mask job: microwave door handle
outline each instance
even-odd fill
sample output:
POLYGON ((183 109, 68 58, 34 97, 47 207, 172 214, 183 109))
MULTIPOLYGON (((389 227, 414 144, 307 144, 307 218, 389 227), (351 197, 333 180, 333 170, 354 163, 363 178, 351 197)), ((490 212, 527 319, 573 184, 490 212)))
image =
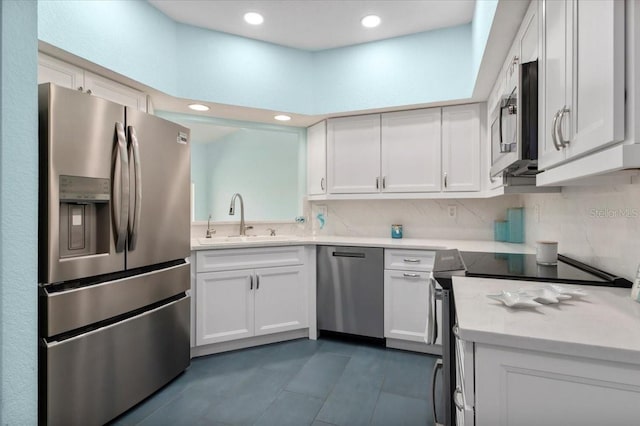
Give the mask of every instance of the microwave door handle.
POLYGON ((116 148, 114 152, 115 159, 113 171, 112 186, 112 211, 115 233, 115 248, 116 252, 120 252, 124 251, 126 242, 126 236, 129 208, 129 165, 125 132, 123 123, 115 122, 116 138, 116 148))
POLYGON ((502 152, 503 148, 503 111, 504 107, 500 104, 499 113, 499 151, 502 152))
POLYGON ((141 183, 141 167, 139 147, 136 131, 134 126, 128 126, 129 142, 130 154, 132 157, 134 168, 134 200, 133 211, 129 218, 129 241, 128 245, 129 251, 133 251, 136 247, 141 214, 141 202, 142 198, 141 183))

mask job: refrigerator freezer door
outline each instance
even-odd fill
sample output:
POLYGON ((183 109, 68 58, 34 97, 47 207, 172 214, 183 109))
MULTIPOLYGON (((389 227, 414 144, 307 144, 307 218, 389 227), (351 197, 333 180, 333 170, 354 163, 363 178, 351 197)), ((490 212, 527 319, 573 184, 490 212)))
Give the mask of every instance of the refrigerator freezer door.
POLYGON ((115 243, 117 219, 127 220, 128 202, 122 187, 128 178, 128 157, 122 155, 122 140, 118 141, 117 126, 124 130, 125 107, 74 90, 58 87, 47 83, 39 86, 39 142, 40 150, 39 227, 39 282, 45 284, 71 280, 124 270, 125 264, 124 250, 117 252, 115 243))
POLYGON ((46 425, 101 425, 127 410, 160 388, 189 366, 190 360, 189 346, 190 296, 178 300, 117 323, 59 342, 48 343, 42 340, 40 374, 46 377, 46 386, 41 388, 40 400, 46 414, 46 425))
POLYGON ((127 253, 127 269, 136 268, 189 257, 190 253, 190 161, 189 130, 174 123, 130 108, 126 108, 127 126, 129 145, 129 163, 131 180, 130 193, 129 234, 129 249, 127 253))
POLYGON ((41 331, 41 336, 49 337, 90 325, 136 310, 187 291, 190 285, 190 263, 183 264, 170 267, 90 286, 77 288, 69 290, 51 293, 45 288, 43 293, 41 305, 45 310, 42 314, 47 317, 46 328, 41 331))

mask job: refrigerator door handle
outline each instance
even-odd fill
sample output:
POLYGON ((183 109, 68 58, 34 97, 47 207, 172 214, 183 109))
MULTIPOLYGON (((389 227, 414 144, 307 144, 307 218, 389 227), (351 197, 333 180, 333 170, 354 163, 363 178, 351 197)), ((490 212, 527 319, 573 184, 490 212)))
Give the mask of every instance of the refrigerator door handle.
POLYGON ((115 248, 116 252, 121 252, 125 249, 127 226, 127 221, 129 210, 129 164, 124 126, 122 122, 115 122, 116 130, 117 145, 114 153, 115 161, 113 172, 112 197, 112 210, 115 232, 115 248))
POLYGON ((134 210, 130 211, 129 220, 129 238, 128 247, 129 251, 135 250, 136 246, 141 213, 142 196, 141 183, 141 168, 139 146, 135 128, 134 126, 128 126, 129 144, 129 153, 132 158, 134 169, 134 201, 133 206, 128 206, 134 210))

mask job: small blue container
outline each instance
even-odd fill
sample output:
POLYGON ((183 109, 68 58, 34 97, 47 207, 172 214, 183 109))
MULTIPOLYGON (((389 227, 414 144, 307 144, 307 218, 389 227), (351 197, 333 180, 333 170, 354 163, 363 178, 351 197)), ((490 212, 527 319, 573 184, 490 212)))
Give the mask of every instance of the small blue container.
POLYGON ((524 208, 519 208, 511 208, 507 209, 508 235, 508 242, 515 243, 524 243, 524 208))
POLYGON ((400 224, 393 224, 395 225, 391 225, 391 237, 395 239, 399 239, 403 237, 403 226, 400 224))
POLYGON ((506 221, 494 221, 494 240, 497 241, 506 242, 508 239, 508 222, 506 221))

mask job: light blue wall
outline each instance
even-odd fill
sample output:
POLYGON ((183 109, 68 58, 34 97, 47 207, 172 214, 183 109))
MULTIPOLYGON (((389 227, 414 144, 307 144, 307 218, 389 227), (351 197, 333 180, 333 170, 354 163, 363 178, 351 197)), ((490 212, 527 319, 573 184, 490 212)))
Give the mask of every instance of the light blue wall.
POLYGON ((194 129, 191 133, 191 179, 196 185, 196 221, 206 220, 211 212, 215 221, 237 221, 240 217, 227 215, 232 194, 239 191, 245 201, 247 220, 292 220, 302 213, 302 200, 306 193, 306 129, 295 127, 225 119, 161 111, 157 111, 156 115, 194 129), (198 132, 195 123, 199 129, 204 125, 218 126, 238 129, 238 131, 212 141, 198 132))
POLYGON ((37 7, 34 1, 2 0, 0 4, 0 181, 2 186, 0 196, 0 425, 35 425, 37 421, 37 182, 38 175, 37 128, 37 27, 37 7))
POLYGON ((145 1, 39 1, 39 39, 176 97, 311 115, 426 103, 471 97, 480 62, 497 3, 493 0, 478 1, 475 12, 478 23, 319 52, 308 52, 175 23, 145 1))
POLYGON ((208 152, 207 145, 198 143, 194 143, 192 138, 191 151, 191 181, 194 185, 195 189, 195 209, 194 213, 196 220, 206 220, 209 214, 209 191, 207 190, 209 178, 208 173, 208 152))
POLYGON ((465 98, 470 96, 475 78, 471 73, 471 31, 470 24, 456 27, 426 32, 348 47, 321 51, 314 54, 314 102, 313 111, 317 114, 406 105, 465 98))
POLYGON ((211 31, 180 24, 178 28, 178 43, 179 49, 176 60, 180 63, 177 92, 180 97, 213 101, 219 103, 268 109, 277 111, 309 113, 309 103, 313 81, 312 56, 310 52, 289 48, 223 33, 211 31))
POLYGON ((38 38, 97 64, 164 92, 174 95, 179 95, 176 86, 179 78, 177 57, 178 51, 176 30, 177 24, 145 1, 139 0, 115 1, 47 1, 38 1, 38 38))
POLYGON ((495 14, 498 4, 498 0, 477 0, 475 4, 474 14, 471 26, 472 28, 472 49, 473 53, 472 68, 472 75, 475 82, 484 53, 495 14))
POLYGON ((229 221, 239 220, 239 209, 234 216, 229 216, 228 212, 232 195, 237 192, 241 194, 244 200, 246 220, 292 220, 299 214, 302 201, 298 193, 298 159, 300 147, 297 134, 244 128, 207 145, 208 152, 209 194, 210 210, 215 220, 229 221))

